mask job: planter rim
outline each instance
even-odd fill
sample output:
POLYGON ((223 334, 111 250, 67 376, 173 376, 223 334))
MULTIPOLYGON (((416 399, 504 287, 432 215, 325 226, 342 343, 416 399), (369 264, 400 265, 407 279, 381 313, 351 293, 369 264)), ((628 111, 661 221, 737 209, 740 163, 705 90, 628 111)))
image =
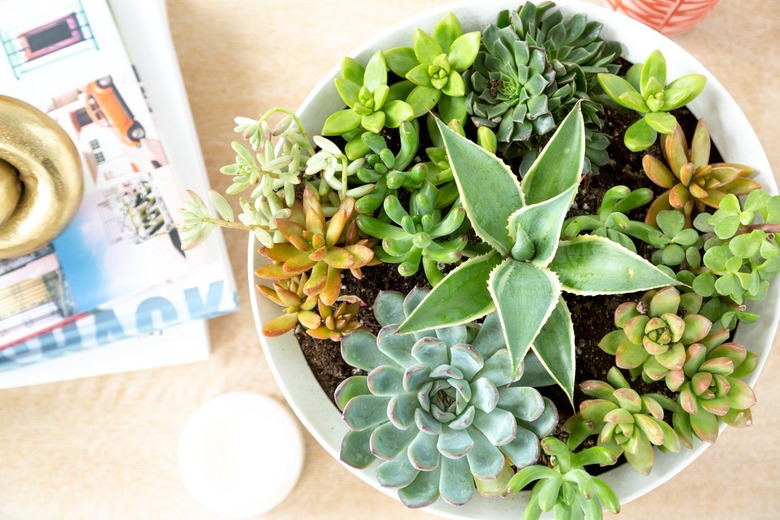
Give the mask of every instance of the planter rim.
MULTIPOLYGON (((566 17, 576 13, 586 14, 589 20, 603 23, 602 39, 621 41, 624 57, 630 61, 641 61, 655 49, 660 49, 667 58, 668 77, 673 78, 689 73, 699 73, 707 76, 707 84, 702 94, 688 106, 695 115, 707 114, 707 121, 713 140, 726 161, 743 163, 755 168, 755 177, 769 194, 778 194, 778 189, 765 153, 750 123, 721 83, 698 61, 677 44, 641 23, 603 7, 575 0, 556 0, 556 4, 566 17)), ((278 315, 278 308, 257 295, 253 271, 263 259, 257 252, 254 236, 250 234, 248 241, 248 278, 251 302, 257 332, 272 373, 290 406, 307 429, 330 454, 338 460, 341 440, 348 430, 330 396, 325 395, 310 370, 294 336, 290 334, 275 338, 265 338, 261 331, 263 318, 278 315)), ((486 0, 478 3, 465 0, 434 8, 405 19, 366 42, 348 55, 364 63, 376 49, 410 44, 413 30, 418 27, 429 32, 442 15, 451 11, 457 15, 466 31, 480 29, 474 22, 485 25, 492 23, 500 9, 517 9, 518 0, 486 0)), ((622 505, 662 485, 690 464, 709 446, 697 441, 692 450, 683 449, 680 454, 664 454, 656 451, 654 468, 650 476, 639 475, 627 463, 599 475, 616 491, 622 505)), ((780 283, 774 282, 770 287, 767 299, 761 302, 761 321, 738 330, 734 341, 742 343, 760 356, 758 368, 744 380, 753 387, 765 364, 780 317, 780 283)), ((516 518, 528 500, 529 492, 524 492, 499 500, 478 496, 464 506, 455 507, 439 499, 424 511, 451 518, 516 518)), ((313 89, 296 111, 312 136, 327 115, 343 105, 333 86, 333 80, 340 72, 340 61, 313 89)), ((364 470, 343 466, 383 493, 397 499, 397 490, 382 487, 375 481, 375 464, 364 470)))

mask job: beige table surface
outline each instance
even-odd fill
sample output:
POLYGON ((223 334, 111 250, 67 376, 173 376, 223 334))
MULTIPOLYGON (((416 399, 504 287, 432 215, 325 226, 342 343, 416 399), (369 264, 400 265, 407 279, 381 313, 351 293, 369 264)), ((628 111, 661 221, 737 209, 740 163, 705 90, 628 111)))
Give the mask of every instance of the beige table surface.
MULTIPOLYGON (((255 336, 246 284, 245 235, 236 232, 226 237, 240 291, 241 311, 211 322, 213 353, 208 362, 91 379, 0 391, 0 519, 207 519, 216 517, 199 506, 182 486, 177 472, 176 451, 179 433, 188 416, 205 400, 227 391, 250 390, 283 400, 255 336)), ((322 75, 358 44, 404 17, 446 2, 441 0, 327 1, 297 0, 168 0, 171 28, 212 184, 225 189, 227 178, 218 174, 219 167, 232 161, 233 117, 239 114, 254 117, 273 105, 297 106, 322 75)), ((775 349, 756 388, 760 402, 754 409, 754 426, 744 430, 728 429, 710 449, 679 476, 648 495, 624 506, 620 519, 680 518, 693 519, 737 519, 778 518, 780 447, 775 439, 780 428, 780 353, 775 349)), ((780 1, 724 0, 711 17, 694 31, 675 38, 714 73, 739 102, 760 137, 776 172, 780 174, 780 110, 780 62, 778 58, 780 1)), ((306 434, 307 455, 303 474, 295 494, 265 517, 271 519, 328 518, 434 518, 424 512, 410 511, 353 476, 306 434)))

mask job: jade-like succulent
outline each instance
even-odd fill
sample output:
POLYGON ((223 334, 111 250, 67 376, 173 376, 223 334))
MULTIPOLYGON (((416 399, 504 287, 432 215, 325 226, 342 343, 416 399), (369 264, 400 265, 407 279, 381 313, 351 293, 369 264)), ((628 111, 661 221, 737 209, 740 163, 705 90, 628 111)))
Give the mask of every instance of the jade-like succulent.
POLYGON ((694 207, 701 212, 707 207, 718 208, 722 199, 729 194, 740 196, 760 188, 760 183, 746 177, 754 171, 748 166, 731 163, 709 163, 711 143, 709 133, 703 119, 699 119, 689 151, 685 136, 680 126, 676 125, 672 134, 661 136, 661 149, 668 166, 658 159, 650 155, 645 155, 643 159, 643 168, 647 176, 657 185, 668 190, 655 200, 648 210, 646 222, 651 225, 656 225, 656 216, 661 210, 674 209, 681 212, 685 215, 687 227, 691 227, 691 217, 694 207))
POLYGON ((349 268, 358 279, 362 276, 360 269, 373 261, 374 254, 366 239, 359 239, 354 218, 354 199, 345 198, 337 211, 330 219, 326 219, 316 193, 308 186, 304 189, 302 206, 296 205, 289 219, 278 219, 275 223, 287 242, 259 248, 259 253, 272 261, 256 270, 256 275, 267 280, 280 280, 292 278, 303 273, 310 273, 302 291, 308 296, 317 295, 328 307, 335 303, 341 291, 341 271, 349 268))
POLYGON ((780 250, 774 237, 780 229, 780 196, 769 197, 762 189, 750 193, 742 207, 737 197, 731 194, 723 198, 720 208, 712 215, 704 213, 697 216, 695 224, 698 229, 714 235, 705 242, 701 267, 692 266, 691 275, 696 275, 690 283, 695 291, 704 296, 720 295, 729 297, 737 304, 742 304, 745 299, 760 300, 765 297, 769 284, 780 271, 780 250), (764 222, 753 223, 758 216, 764 222))
POLYGON ((567 240, 571 240, 584 231, 589 231, 593 235, 607 238, 636 253, 636 247, 630 236, 645 238, 648 232, 659 234, 654 230, 648 230, 646 225, 631 220, 626 216, 627 212, 649 203, 653 198, 652 190, 645 188, 640 188, 632 191, 626 186, 619 185, 611 187, 604 195, 596 215, 581 215, 567 219, 564 223, 562 237, 567 240))
POLYGON ((658 213, 656 221, 660 234, 649 233, 649 242, 658 249, 652 255, 653 264, 671 266, 678 266, 690 259, 692 255, 698 255, 702 245, 702 241, 698 232, 694 229, 685 227, 685 220, 684 215, 676 211, 665 210, 658 213))
POLYGON ((758 356, 748 351, 741 345, 734 343, 724 343, 716 347, 709 349, 703 345, 695 344, 688 349, 687 358, 683 369, 687 380, 680 388, 678 402, 683 410, 673 413, 673 423, 683 442, 690 446, 692 442, 692 434, 704 441, 714 443, 718 438, 718 419, 732 426, 748 426, 751 422, 751 407, 756 404, 756 397, 749 385, 739 379, 753 372, 758 363, 758 356))
POLYGON ((608 162, 607 148, 610 139, 600 131, 603 125, 603 106, 595 97, 601 91, 597 78, 598 73, 617 73, 619 69, 617 60, 623 50, 618 42, 606 42, 600 38, 602 25, 594 21, 588 21, 585 15, 578 13, 566 19, 553 2, 526 2, 519 11, 511 10, 500 12, 497 23, 499 27, 511 26, 517 35, 531 46, 543 49, 547 59, 555 73, 555 79, 547 89, 548 105, 556 124, 560 123, 577 101, 581 101, 586 130, 586 144, 584 172, 598 173, 598 166, 602 166, 608 162))
POLYGON ((413 47, 398 47, 385 51, 384 55, 389 69, 413 83, 414 87, 406 98, 406 102, 414 109, 415 117, 421 117, 435 108, 446 123, 454 119, 464 125, 467 115, 465 105, 465 89, 462 75, 473 63, 479 50, 481 35, 478 30, 464 34, 459 21, 454 14, 448 13, 439 21, 431 35, 417 28, 413 36, 413 47))
POLYGON ((507 344, 517 367, 531 347, 556 381, 572 400, 574 381, 574 337, 570 314, 561 295, 562 291, 580 294, 615 294, 677 284, 676 280, 632 252, 602 237, 584 236, 559 243, 561 229, 579 183, 584 151, 583 121, 579 109, 575 108, 559 127, 521 183, 501 160, 439 122, 440 129, 465 211, 476 234, 491 251, 464 262, 445 277, 401 326, 401 332, 415 332, 467 322, 498 310, 507 344))
POLYGON ((519 141, 527 141, 534 135, 544 135, 553 130, 556 125, 548 106, 548 100, 545 91, 554 79, 555 73, 547 62, 544 50, 530 45, 519 37, 511 27, 500 28, 492 23, 483 32, 482 47, 470 71, 465 74, 466 86, 466 106, 472 120, 477 127, 485 126, 494 129, 500 148, 506 148, 506 144, 519 141))
POLYGON ((542 449, 550 458, 551 467, 536 465, 523 468, 509 481, 509 492, 516 493, 521 491, 529 484, 536 481, 531 493, 530 499, 523 513, 522 520, 536 520, 545 512, 553 511, 557 520, 583 519, 588 520, 601 520, 603 508, 614 514, 620 513, 619 499, 612 489, 602 480, 589 474, 584 466, 598 464, 602 466, 613 465, 617 460, 619 454, 604 446, 594 446, 575 453, 565 444, 554 437, 547 437, 541 440, 542 449))
POLYGON ((483 324, 459 325, 418 334, 398 334, 398 326, 424 297, 425 290, 415 289, 407 296, 394 292, 380 292, 374 307, 375 315, 382 328, 377 337, 366 331, 353 332, 342 339, 342 355, 346 362, 369 374, 350 377, 337 388, 335 398, 351 431, 343 438, 340 459, 353 467, 365 468, 378 459, 383 461, 377 468, 376 475, 380 485, 399 488, 399 498, 408 507, 421 507, 432 503, 440 496, 449 503, 460 505, 469 501, 477 492, 492 495, 505 494, 507 482, 513 473, 511 466, 523 467, 535 462, 539 455, 539 438, 549 434, 557 422, 557 413, 553 404, 534 389, 517 382, 520 373, 514 370, 496 315, 487 316, 483 324))
POLYGON ((581 402, 579 413, 571 417, 563 427, 568 432, 586 431, 590 434, 598 435, 598 445, 615 445, 616 451, 623 454, 630 465, 637 471, 646 475, 651 472, 654 462, 654 445, 667 452, 678 453, 681 447, 679 437, 672 427, 664 421, 664 409, 654 395, 641 395, 630 387, 629 383, 617 368, 613 367, 608 373, 606 382, 594 380, 583 382, 580 387, 584 394, 597 398, 581 402))
POLYGON ((342 63, 342 77, 335 79, 335 85, 340 96, 349 108, 332 113, 325 122, 321 134, 327 136, 342 135, 361 127, 369 132, 378 133, 384 128, 398 128, 402 121, 414 119, 414 110, 408 103, 396 97, 392 87, 388 86, 388 74, 387 65, 382 51, 376 51, 364 67, 353 58, 345 57, 342 63))
POLYGON ((458 205, 452 206, 446 216, 442 217, 442 211, 437 209, 438 189, 426 181, 420 190, 413 194, 410 200, 410 212, 406 211, 395 195, 387 196, 384 202, 384 212, 395 225, 383 221, 369 215, 360 215, 357 219, 358 227, 368 235, 382 240, 381 246, 375 249, 375 254, 382 262, 399 264, 398 271, 402 276, 412 276, 417 272, 421 262, 428 280, 434 287, 444 276, 436 264, 452 264, 461 260, 461 252, 467 244, 466 236, 451 237, 461 226, 465 218, 465 210, 458 205))
POLYGON ((676 118, 670 112, 691 102, 704 89, 706 77, 699 74, 687 74, 667 84, 666 60, 660 50, 655 50, 644 64, 638 63, 632 66, 627 73, 625 79, 614 74, 602 73, 598 74, 598 80, 606 94, 619 105, 639 113, 642 117, 628 128, 624 137, 624 144, 630 150, 636 152, 645 150, 654 144, 659 134, 672 134, 677 124, 676 118))
POLYGON ((399 129, 400 145, 398 152, 394 154, 382 136, 370 133, 362 133, 361 140, 368 149, 364 164, 358 168, 356 175, 360 183, 371 184, 375 186, 369 192, 360 196, 356 203, 356 210, 362 214, 371 214, 381 207, 387 196, 396 194, 398 189, 402 187, 411 191, 419 188, 427 175, 427 167, 426 163, 420 163, 408 168, 417 154, 419 143, 419 132, 418 123, 405 121, 401 125, 399 129))
POLYGON ((630 369, 634 375, 641 373, 645 381, 657 381, 664 378, 669 389, 678 390, 684 379, 682 370, 686 359, 686 347, 704 340, 712 328, 712 322, 698 313, 702 305, 702 297, 694 293, 681 293, 674 287, 667 287, 658 291, 650 291, 638 302, 629 302, 621 304, 615 312, 615 324, 619 329, 608 334, 599 342, 599 347, 606 352, 616 356, 616 363, 619 368, 630 369))

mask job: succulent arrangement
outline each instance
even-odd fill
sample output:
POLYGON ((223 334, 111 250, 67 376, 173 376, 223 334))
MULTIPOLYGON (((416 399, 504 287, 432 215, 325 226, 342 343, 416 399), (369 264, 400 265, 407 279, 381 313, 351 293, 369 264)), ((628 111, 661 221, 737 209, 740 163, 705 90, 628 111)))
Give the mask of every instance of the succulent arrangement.
POLYGON ((350 370, 333 396, 349 430, 341 446, 341 461, 358 469, 374 466, 378 483, 398 489, 399 499, 408 507, 423 507, 439 499, 461 506, 477 495, 500 496, 530 490, 524 519, 552 511, 557 518, 601 518, 602 509, 619 512, 619 499, 594 469, 625 462, 643 475, 652 471, 656 450, 677 454, 700 441, 715 443, 721 424, 748 426, 757 396, 742 379, 757 368, 758 356, 734 340, 734 331, 760 319, 744 302, 764 299, 780 268, 780 196, 770 196, 752 176, 751 166, 718 161, 704 118, 685 136, 693 116, 681 109, 705 88, 705 77, 693 73, 668 82, 665 57, 658 50, 636 65, 621 61, 621 44, 601 39, 601 25, 581 15, 565 17, 552 2, 524 3, 518 10, 502 11, 487 28, 465 32, 456 16, 447 13, 434 27, 417 29, 407 46, 376 50, 365 64, 346 57, 334 86, 345 106, 329 115, 312 138, 294 113, 275 107, 256 121, 238 117, 236 129, 248 143, 234 142, 235 162, 221 170, 234 178, 225 195, 238 197, 239 216, 218 192, 208 194, 217 215, 193 192, 183 208, 182 238, 192 247, 218 225, 253 232, 266 263, 256 269, 259 293, 280 307, 280 315, 263 324, 263 334, 273 336, 291 332, 325 343, 350 370), (613 308, 599 337, 579 337, 572 310, 585 295, 613 308), (651 150, 640 159, 648 182, 642 185, 609 164, 610 154, 620 146, 630 154, 651 150), (584 347, 598 353, 607 365, 595 378, 577 380, 578 352, 584 347), (604 120, 617 110, 634 119, 620 143, 602 133, 604 120), (614 183, 600 192, 588 185, 594 174, 611 175, 614 183), (391 280, 397 275, 418 286, 402 294, 391 280), (370 298, 360 287, 368 279, 375 281, 370 298), (599 201, 594 207, 578 202, 595 193, 599 201))

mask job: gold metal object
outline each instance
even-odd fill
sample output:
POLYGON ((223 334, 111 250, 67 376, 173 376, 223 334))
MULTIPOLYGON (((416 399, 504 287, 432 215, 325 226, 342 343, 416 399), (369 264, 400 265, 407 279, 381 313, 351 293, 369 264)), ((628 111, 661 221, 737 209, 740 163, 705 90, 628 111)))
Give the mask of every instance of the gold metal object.
POLYGON ((83 192, 83 173, 78 151, 68 135, 54 120, 33 106, 13 98, 0 95, 0 258, 11 258, 36 250, 49 242, 61 232, 74 216, 80 204, 83 192))

